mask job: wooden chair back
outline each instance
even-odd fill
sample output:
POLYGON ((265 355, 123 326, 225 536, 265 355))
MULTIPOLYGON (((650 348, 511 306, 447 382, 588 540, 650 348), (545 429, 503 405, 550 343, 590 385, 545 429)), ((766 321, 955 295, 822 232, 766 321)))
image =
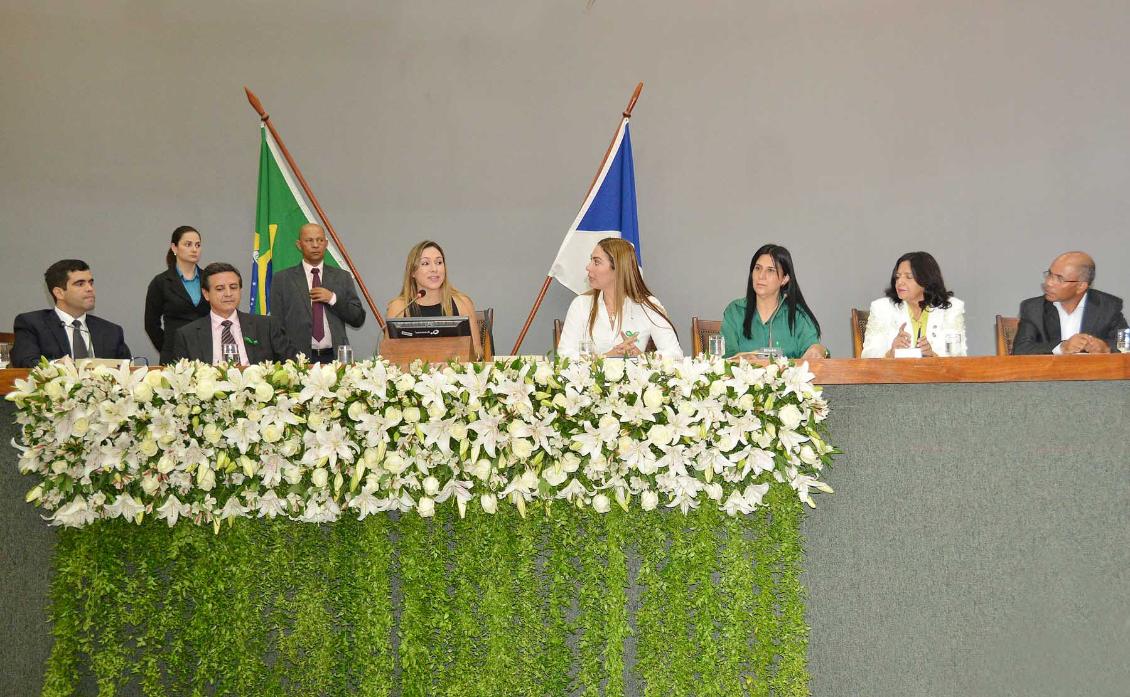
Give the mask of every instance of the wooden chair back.
POLYGON ((493 325, 494 313, 493 308, 488 307, 481 310, 476 311, 480 334, 480 341, 483 355, 482 357, 483 361, 489 361, 493 359, 493 325))
POLYGON ((707 337, 712 334, 716 334, 721 333, 721 328, 722 322, 719 320, 707 320, 696 317, 692 317, 691 323, 692 355, 695 356, 701 355, 706 349, 708 344, 707 337))
POLYGON ((1018 329, 1019 317, 1008 317, 996 314, 995 321, 996 355, 1001 356, 1011 355, 1014 341, 1018 329))
POLYGON ((859 358, 862 352, 864 337, 869 316, 869 310, 862 310, 854 308, 851 311, 851 326, 853 349, 853 357, 859 358))
POLYGON ((0 332, 0 343, 7 343, 10 347, 14 342, 14 333, 8 332, 0 332))

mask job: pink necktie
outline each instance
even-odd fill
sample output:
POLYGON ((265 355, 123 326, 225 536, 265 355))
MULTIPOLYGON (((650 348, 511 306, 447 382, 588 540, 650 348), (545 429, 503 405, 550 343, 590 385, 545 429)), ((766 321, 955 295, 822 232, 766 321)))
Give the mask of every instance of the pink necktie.
MULTIPOLYGON (((315 342, 321 342, 325 336, 324 321, 324 305, 320 302, 312 302, 312 337, 315 342)), ((316 268, 312 268, 312 288, 316 288, 321 287, 320 278, 320 270, 316 268)))

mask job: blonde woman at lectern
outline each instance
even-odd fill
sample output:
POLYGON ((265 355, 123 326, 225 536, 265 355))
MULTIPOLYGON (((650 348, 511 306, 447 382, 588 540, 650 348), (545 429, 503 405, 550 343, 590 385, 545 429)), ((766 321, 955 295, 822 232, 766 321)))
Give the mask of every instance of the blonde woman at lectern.
POLYGON ((662 305, 651 293, 642 279, 633 246, 629 242, 616 238, 606 238, 598 242, 591 255, 586 270, 591 290, 577 297, 570 305, 559 342, 558 356, 577 357, 585 353, 613 357, 633 357, 641 355, 651 339, 660 355, 680 359, 683 355, 675 329, 662 305))
POLYGON ((479 326, 474 304, 470 298, 451 285, 447 276, 445 254, 437 242, 426 240, 414 246, 408 253, 401 293, 388 303, 386 316, 390 318, 411 317, 467 316, 470 321, 470 333, 476 359, 482 356, 482 350, 479 326))

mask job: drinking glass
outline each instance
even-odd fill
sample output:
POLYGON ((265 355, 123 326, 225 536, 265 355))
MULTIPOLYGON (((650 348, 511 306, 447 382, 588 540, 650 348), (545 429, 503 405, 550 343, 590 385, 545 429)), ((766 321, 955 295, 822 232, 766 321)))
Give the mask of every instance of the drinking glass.
POLYGON ((238 348, 235 344, 223 344, 221 348, 222 352, 222 359, 224 363, 231 365, 237 365, 240 358, 238 348))
POLYGON ((593 340, 590 338, 581 339, 580 346, 580 354, 582 358, 593 358, 595 353, 595 346, 593 340))
POLYGON ((1122 353, 1130 353, 1130 328, 1129 328, 1119 330, 1117 334, 1116 345, 1117 350, 1122 353))
POLYGON ((348 364, 353 362, 354 358, 352 346, 345 344, 337 346, 337 359, 339 363, 348 364))
POLYGON ((10 345, 6 342, 0 342, 0 369, 7 368, 10 363, 10 345))
POLYGON ((726 351, 724 335, 717 333, 712 333, 707 336, 707 352, 709 356, 716 357, 722 357, 726 351))
POLYGON ((961 338, 959 334, 948 334, 945 338, 946 354, 949 356, 954 356, 959 354, 961 350, 961 338))

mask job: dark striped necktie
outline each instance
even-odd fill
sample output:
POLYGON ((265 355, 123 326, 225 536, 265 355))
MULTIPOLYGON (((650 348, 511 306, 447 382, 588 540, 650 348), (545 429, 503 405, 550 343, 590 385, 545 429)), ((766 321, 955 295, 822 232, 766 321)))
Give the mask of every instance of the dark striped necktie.
POLYGON ((224 355, 223 346, 229 346, 227 345, 238 347, 231 329, 232 324, 232 320, 225 320, 221 322, 222 329, 221 338, 221 355, 224 355))

